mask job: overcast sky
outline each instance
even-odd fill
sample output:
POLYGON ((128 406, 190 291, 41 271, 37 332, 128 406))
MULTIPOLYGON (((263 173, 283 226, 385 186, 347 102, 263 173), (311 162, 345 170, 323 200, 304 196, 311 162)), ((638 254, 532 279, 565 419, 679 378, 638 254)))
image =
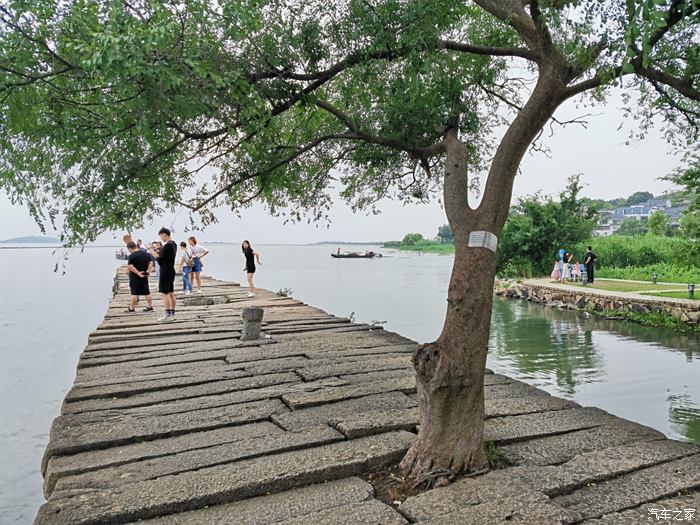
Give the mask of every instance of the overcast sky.
MULTIPOLYGON (((588 127, 571 126, 557 130, 554 136, 545 140, 551 151, 551 159, 540 153, 526 155, 522 167, 522 173, 516 177, 514 192, 515 197, 539 191, 553 195, 564 188, 568 176, 581 172, 585 196, 607 199, 629 195, 637 191, 648 191, 657 194, 673 187, 657 179, 673 171, 679 164, 679 159, 671 155, 669 146, 656 134, 651 134, 642 142, 626 145, 630 127, 618 129, 623 120, 619 97, 612 97, 605 107, 594 110, 599 115, 588 118, 588 127)), ((363 241, 401 239, 406 232, 419 232, 432 238, 438 227, 447 221, 439 204, 404 206, 397 202, 387 201, 381 204, 382 213, 378 215, 355 214, 339 200, 331 211, 331 226, 308 224, 284 225, 282 218, 270 217, 260 205, 244 211, 241 219, 224 210, 219 216, 219 222, 198 235, 204 241, 239 241, 246 237, 256 243, 306 243, 329 240, 363 241)), ((39 230, 24 208, 11 205, 5 194, 0 194, 0 239, 38 234, 39 230)), ((136 236, 145 240, 155 238, 161 222, 146 231, 135 232, 136 236)), ((559 109, 558 118, 570 118, 578 113, 571 103, 559 109)), ((175 230, 182 232, 186 222, 183 212, 174 222, 175 230)), ((101 236, 100 243, 108 243, 122 233, 101 236)), ((162 220, 162 225, 171 226, 172 216, 162 220)))

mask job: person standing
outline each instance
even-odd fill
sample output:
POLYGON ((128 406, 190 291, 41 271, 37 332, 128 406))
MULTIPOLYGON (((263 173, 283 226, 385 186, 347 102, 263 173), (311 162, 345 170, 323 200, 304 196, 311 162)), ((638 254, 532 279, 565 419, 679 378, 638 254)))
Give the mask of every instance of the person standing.
MULTIPOLYGON (((158 240, 151 243, 151 255, 155 250, 155 252, 159 251, 162 247, 162 242, 158 240)), ((154 257, 153 258, 155 270, 156 276, 157 277, 155 278, 159 280, 160 276, 160 264, 158 260, 154 257)))
POLYGON ((246 297, 255 297, 255 289, 253 279, 256 269, 256 262, 261 265, 259 253, 253 250, 248 240, 244 240, 242 244, 242 250, 246 263, 244 270, 247 274, 247 279, 249 287, 249 291, 246 297))
POLYGON ((182 274, 183 290, 187 296, 192 293, 192 284, 189 276, 195 263, 186 243, 183 240, 180 244, 181 253, 182 253, 178 266, 182 274))
POLYGON ((194 265, 191 271, 192 278, 191 281, 196 281, 198 294, 202 292, 201 287, 201 279, 200 275, 203 268, 202 259, 210 252, 199 244, 194 236, 192 236, 187 239, 191 247, 190 251, 193 257, 194 265))
POLYGON ((597 259, 596 254, 592 250, 592 246, 587 246, 587 250, 585 259, 584 263, 586 268, 587 280, 588 283, 594 283, 594 275, 595 263, 597 259))
POLYGON ((130 294, 130 305, 125 313, 134 313, 139 296, 143 296, 146 298, 147 306, 143 311, 150 312, 154 311, 148 281, 148 273, 152 270, 153 264, 150 255, 139 249, 135 242, 128 242, 127 247, 129 254, 127 261, 127 268, 129 276, 130 294))
POLYGON ((171 238, 171 231, 167 228, 160 228, 159 233, 162 243, 162 247, 157 251, 150 252, 156 259, 160 267, 159 284, 159 292, 162 294, 165 307, 165 315, 158 321, 172 321, 175 319, 176 301, 174 290, 175 268, 174 268, 177 249, 175 242, 171 238))
POLYGON ((573 256, 566 250, 563 255, 562 262, 562 267, 561 284, 567 284, 569 279, 571 278, 571 273, 570 262, 573 256))
POLYGON ((142 251, 147 252, 148 252, 148 248, 144 245, 141 239, 138 239, 136 242, 137 248, 142 251))

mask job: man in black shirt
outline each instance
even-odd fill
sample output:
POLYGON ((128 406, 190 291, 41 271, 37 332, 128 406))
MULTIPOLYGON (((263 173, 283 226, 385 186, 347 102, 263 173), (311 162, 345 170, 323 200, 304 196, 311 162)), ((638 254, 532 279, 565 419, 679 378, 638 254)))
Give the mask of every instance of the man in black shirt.
POLYGON ((130 240, 126 246, 130 254, 127 259, 127 269, 129 277, 130 291, 130 307, 125 311, 131 313, 135 312, 135 308, 139 296, 146 296, 147 306, 143 311, 148 312, 153 311, 152 300, 149 287, 148 278, 148 274, 152 268, 152 261, 150 255, 138 249, 137 244, 130 240))
POLYGON ((586 268, 587 276, 587 283, 594 283, 594 267, 597 257, 592 250, 592 246, 587 246, 587 250, 586 255, 584 262, 586 268))
POLYGON ((173 321, 175 317, 176 297, 175 299, 174 288, 175 270, 174 266, 177 249, 175 242, 171 239, 170 230, 166 228, 161 228, 159 235, 162 241, 163 245, 158 251, 153 250, 151 253, 156 259, 160 267, 159 284, 159 292, 163 295, 163 299, 165 307, 165 315, 158 321, 173 321))

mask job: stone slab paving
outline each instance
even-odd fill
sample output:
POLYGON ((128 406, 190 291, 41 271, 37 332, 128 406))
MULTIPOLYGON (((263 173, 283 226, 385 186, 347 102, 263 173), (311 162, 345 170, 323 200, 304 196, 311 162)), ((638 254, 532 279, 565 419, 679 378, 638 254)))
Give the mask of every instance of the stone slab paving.
POLYGON ((68 524, 141 523, 145 524, 330 525, 429 523, 435 525, 505 523, 516 524, 593 523, 604 525, 646 522, 653 508, 697 508, 700 491, 700 446, 669 440, 655 430, 549 394, 520 381, 488 371, 485 377, 485 437, 498 445, 505 467, 394 503, 378 501, 372 486, 359 477, 374 468, 398 462, 414 439, 419 417, 410 359, 417 343, 375 326, 356 324, 295 300, 261 290, 253 300, 238 285, 204 278, 204 293, 179 297, 177 321, 158 325, 157 314, 124 314, 128 299, 125 275, 119 270, 106 318, 89 336, 87 347, 79 359, 75 384, 66 395, 60 415, 54 421, 42 466, 46 502, 37 513, 36 524, 68 524), (264 308, 263 335, 258 341, 240 342, 242 308, 255 305, 264 308))

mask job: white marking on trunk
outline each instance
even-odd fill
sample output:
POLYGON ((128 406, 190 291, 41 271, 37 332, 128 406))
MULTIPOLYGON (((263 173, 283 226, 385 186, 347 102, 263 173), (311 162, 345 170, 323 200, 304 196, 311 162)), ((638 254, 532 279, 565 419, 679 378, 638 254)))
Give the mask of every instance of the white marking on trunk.
POLYGON ((470 247, 487 248, 495 253, 497 252, 498 240, 497 236, 490 232, 486 231, 472 231, 469 236, 468 245, 470 247))

